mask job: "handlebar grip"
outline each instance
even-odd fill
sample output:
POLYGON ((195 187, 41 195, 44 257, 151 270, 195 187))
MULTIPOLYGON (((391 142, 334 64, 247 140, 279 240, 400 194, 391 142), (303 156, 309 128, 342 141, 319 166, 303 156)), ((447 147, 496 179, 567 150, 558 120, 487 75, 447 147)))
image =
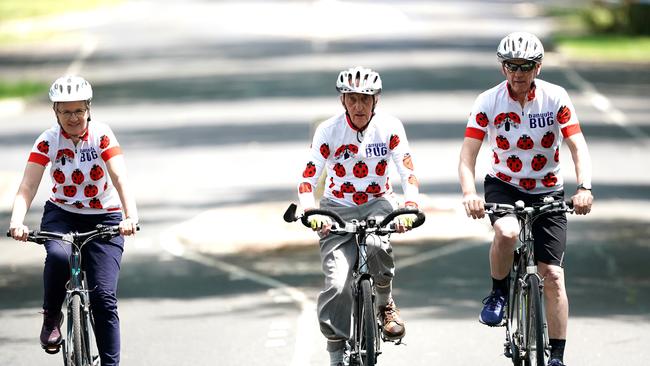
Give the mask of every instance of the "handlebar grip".
POLYGON ((8 237, 12 237, 10 230, 7 230, 6 235, 8 237))
POLYGON ((572 209, 574 208, 573 201, 570 199, 566 199, 564 202, 568 208, 572 209))
POLYGON ((384 219, 379 225, 381 227, 385 227, 395 218, 401 215, 408 214, 415 214, 417 217, 411 228, 416 228, 420 226, 425 222, 426 218, 425 214, 418 209, 414 208, 407 207, 405 208, 401 208, 394 211, 387 215, 384 219))
POLYGON ((336 213, 332 211, 321 209, 312 209, 305 212, 301 218, 301 222, 302 222, 304 226, 311 228, 308 220, 310 216, 315 215, 322 215, 327 216, 333 219, 337 223, 338 223, 341 228, 345 227, 345 221, 336 213))

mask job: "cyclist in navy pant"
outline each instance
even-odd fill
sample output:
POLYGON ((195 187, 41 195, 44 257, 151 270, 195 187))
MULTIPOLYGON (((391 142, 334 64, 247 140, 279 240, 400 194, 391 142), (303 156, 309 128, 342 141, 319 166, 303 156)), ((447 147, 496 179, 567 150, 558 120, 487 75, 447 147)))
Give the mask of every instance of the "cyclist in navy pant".
MULTIPOLYGON (((121 235, 134 235, 138 220, 136 204, 129 188, 124 159, 118 142, 110 128, 106 124, 90 120, 91 85, 79 76, 65 76, 58 79, 52 84, 49 94, 58 123, 42 133, 36 141, 29 156, 24 175, 14 202, 10 225, 10 232, 14 239, 23 241, 27 239, 29 229, 24 223, 24 219, 36 193, 46 166, 51 164, 52 193, 45 205, 40 230, 63 233, 92 231, 97 224, 119 225, 121 235)), ((90 295, 91 306, 95 322, 95 333, 102 366, 120 365, 120 334, 116 292, 124 241, 123 236, 110 239, 96 239, 82 247, 82 268, 86 272, 90 295)), ((69 266, 70 244, 57 240, 50 240, 44 245, 47 253, 44 269, 44 296, 43 309, 44 319, 40 337, 41 347, 52 352, 57 352, 62 340, 60 327, 63 319, 61 308, 66 296, 65 285, 69 278, 69 266)))

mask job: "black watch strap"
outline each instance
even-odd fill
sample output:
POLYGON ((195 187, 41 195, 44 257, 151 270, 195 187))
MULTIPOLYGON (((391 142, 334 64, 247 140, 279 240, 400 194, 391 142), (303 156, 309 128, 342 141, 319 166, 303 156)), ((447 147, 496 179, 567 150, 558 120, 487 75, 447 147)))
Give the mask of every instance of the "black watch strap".
POLYGON ((592 191, 592 190, 591 186, 588 187, 586 186, 582 183, 580 183, 579 185, 578 183, 577 190, 587 190, 592 191))

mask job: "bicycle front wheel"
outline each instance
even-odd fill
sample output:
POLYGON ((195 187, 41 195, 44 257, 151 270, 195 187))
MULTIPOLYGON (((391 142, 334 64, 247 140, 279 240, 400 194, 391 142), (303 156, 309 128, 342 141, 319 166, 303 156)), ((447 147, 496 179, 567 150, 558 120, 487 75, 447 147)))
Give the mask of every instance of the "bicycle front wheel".
POLYGON ((68 364, 72 366, 85 366, 83 354, 84 352, 82 324, 82 309, 81 294, 72 294, 70 300, 68 312, 69 317, 68 320, 68 338, 67 340, 68 364))
POLYGON ((359 346, 360 348, 359 353, 362 366, 374 366, 376 362, 377 327, 376 316, 372 301, 372 291, 371 284, 369 279, 364 279, 360 281, 360 292, 361 302, 360 307, 361 313, 359 317, 359 346))
POLYGON ((526 280, 528 293, 527 300, 527 304, 528 310, 527 314, 526 351, 526 366, 546 366, 545 361, 544 338, 544 315, 542 311, 540 283, 538 276, 532 275, 526 280))

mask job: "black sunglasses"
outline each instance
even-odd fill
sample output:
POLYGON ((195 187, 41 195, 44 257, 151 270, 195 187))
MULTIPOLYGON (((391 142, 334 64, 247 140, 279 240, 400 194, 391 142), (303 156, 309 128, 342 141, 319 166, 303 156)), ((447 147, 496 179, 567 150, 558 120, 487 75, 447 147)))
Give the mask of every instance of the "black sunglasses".
POLYGON ((531 62, 522 64, 517 64, 506 62, 504 62, 503 65, 508 71, 513 72, 517 72, 515 71, 520 70, 523 72, 529 72, 535 68, 536 64, 535 62, 531 62))

